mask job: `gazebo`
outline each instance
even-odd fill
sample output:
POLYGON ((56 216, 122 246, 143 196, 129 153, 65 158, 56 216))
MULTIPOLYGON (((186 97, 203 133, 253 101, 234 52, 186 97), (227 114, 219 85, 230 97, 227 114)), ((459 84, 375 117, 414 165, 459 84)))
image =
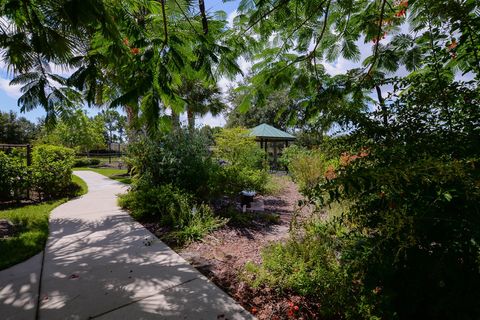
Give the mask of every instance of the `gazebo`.
POLYGON ((251 129, 249 136, 255 136, 256 140, 260 143, 260 147, 265 149, 266 155, 268 158, 272 159, 271 163, 275 168, 277 164, 277 160, 281 153, 284 147, 288 147, 289 142, 293 141, 297 138, 290 134, 264 123, 251 129))

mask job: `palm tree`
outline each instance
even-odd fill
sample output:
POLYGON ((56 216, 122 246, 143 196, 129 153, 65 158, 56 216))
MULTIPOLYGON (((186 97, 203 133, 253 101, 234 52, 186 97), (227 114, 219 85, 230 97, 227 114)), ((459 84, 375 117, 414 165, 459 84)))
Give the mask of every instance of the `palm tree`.
POLYGON ((193 131, 195 127, 195 116, 203 116, 210 112, 214 116, 220 114, 227 106, 222 102, 220 90, 219 90, 217 85, 212 83, 208 84, 198 79, 187 79, 185 78, 178 91, 180 96, 185 102, 185 109, 187 113, 188 127, 190 131, 193 131))
POLYGON ((128 0, 121 3, 109 0, 64 0, 54 1, 40 0, 25 6, 14 5, 12 0, 8 0, 2 7, 0 23, 0 51, 4 52, 3 60, 17 76, 14 83, 25 84, 25 96, 19 101, 24 111, 40 106, 47 110, 47 114, 54 115, 53 109, 68 105, 75 94, 69 87, 74 87, 83 94, 83 98, 91 105, 107 104, 111 107, 124 107, 132 123, 137 118, 152 132, 158 127, 160 117, 166 107, 179 111, 184 103, 179 94, 180 75, 187 73, 192 69, 212 81, 221 74, 240 72, 235 60, 235 53, 223 44, 226 21, 211 19, 205 11, 203 0, 199 4, 199 11, 195 10, 195 4, 188 0, 176 0, 166 5, 165 1, 128 0), (56 64, 74 72, 68 80, 58 78, 44 67, 50 64, 56 64))
POLYGON ((32 67, 30 71, 18 75, 9 83, 12 85, 22 85, 21 90, 22 94, 18 100, 22 112, 29 111, 35 108, 39 105, 43 107, 46 112, 45 124, 50 127, 55 123, 58 113, 63 118, 70 114, 79 104, 81 97, 79 93, 66 85, 66 79, 58 75, 52 73, 50 67, 46 61, 42 61, 39 57, 38 64, 32 67))

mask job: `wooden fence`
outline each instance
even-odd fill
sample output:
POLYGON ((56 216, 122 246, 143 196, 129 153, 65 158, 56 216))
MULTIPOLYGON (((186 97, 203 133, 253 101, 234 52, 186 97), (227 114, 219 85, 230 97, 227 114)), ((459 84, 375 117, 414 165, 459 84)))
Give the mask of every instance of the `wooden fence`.
POLYGON ((0 144, 0 150, 8 153, 9 152, 13 149, 18 148, 25 148, 26 150, 27 167, 31 165, 31 156, 32 146, 29 144, 0 144))

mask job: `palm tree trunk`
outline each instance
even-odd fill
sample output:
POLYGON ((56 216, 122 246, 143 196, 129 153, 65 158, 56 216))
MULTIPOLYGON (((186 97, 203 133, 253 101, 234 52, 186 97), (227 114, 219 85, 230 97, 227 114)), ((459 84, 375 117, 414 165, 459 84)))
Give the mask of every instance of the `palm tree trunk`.
POLYGON ((137 122, 137 114, 134 106, 128 105, 124 105, 124 110, 127 116, 126 134, 127 138, 130 142, 134 141, 136 136, 138 132, 138 128, 136 128, 137 122))
POLYGON ((171 119, 172 123, 172 127, 174 131, 178 131, 180 128, 180 114, 172 110, 171 119))
MULTIPOLYGON (((135 127, 136 123, 137 115, 136 109, 134 106, 125 105, 124 110, 127 115, 126 135, 129 142, 130 143, 135 140, 135 138, 138 132, 137 131, 135 127)), ((129 163, 127 166, 127 173, 130 174, 132 169, 132 167, 129 163)))
POLYGON ((192 133, 194 131, 195 127, 195 116, 194 111, 189 108, 187 108, 187 112, 188 126, 190 132, 192 133))

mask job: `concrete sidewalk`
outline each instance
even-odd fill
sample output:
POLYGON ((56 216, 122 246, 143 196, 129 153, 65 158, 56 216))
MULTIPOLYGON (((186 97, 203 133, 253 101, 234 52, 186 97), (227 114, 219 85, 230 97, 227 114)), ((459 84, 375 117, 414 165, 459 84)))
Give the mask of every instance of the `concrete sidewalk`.
MULTIPOLYGON (((124 185, 93 172, 79 170, 76 174, 86 181, 89 187, 88 194, 60 206, 53 211, 50 220, 50 235, 47 243, 41 281, 40 300, 38 319, 52 320, 60 319, 253 319, 253 317, 225 293, 209 281, 183 259, 117 206, 116 195, 126 190, 124 185), (145 239, 152 241, 152 245, 145 245, 145 239)), ((6 308, 5 300, 1 299, 4 283, 0 277, 0 315, 4 316, 4 310, 11 311, 11 305, 6 308)), ((18 316, 12 314, 9 319, 35 319, 30 317, 34 312, 18 312, 18 316)), ((15 285, 16 281, 25 282, 25 271, 23 276, 11 277, 12 288, 20 289, 21 285, 15 285)), ((19 307, 19 311, 31 306, 25 297, 24 305, 19 307)), ((32 275, 35 268, 31 267, 27 273, 32 275)), ((29 286, 33 289, 37 283, 35 282, 29 286)))

